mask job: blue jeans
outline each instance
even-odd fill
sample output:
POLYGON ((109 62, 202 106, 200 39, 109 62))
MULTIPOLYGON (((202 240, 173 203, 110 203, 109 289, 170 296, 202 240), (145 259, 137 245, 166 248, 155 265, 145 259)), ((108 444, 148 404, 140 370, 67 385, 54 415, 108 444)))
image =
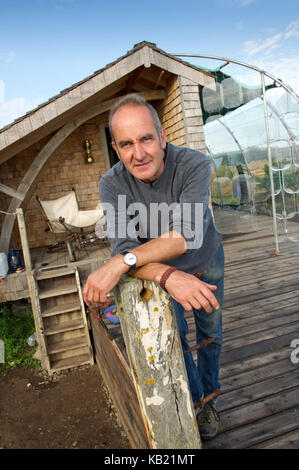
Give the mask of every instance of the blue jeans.
MULTIPOLYGON (((184 355, 185 362, 192 398, 194 403, 213 392, 217 388, 221 388, 218 381, 220 356, 222 345, 222 314, 224 291, 224 253, 222 243, 217 252, 206 269, 206 273, 200 278, 203 281, 217 286, 217 290, 213 292, 220 306, 218 310, 213 309, 212 313, 208 314, 204 309, 197 310, 193 308, 196 330, 196 335, 197 345, 202 339, 214 338, 214 342, 210 343, 205 347, 197 350, 197 367, 193 359, 192 352, 184 355)), ((188 326, 184 316, 184 307, 172 298, 174 307, 183 350, 187 350, 190 347, 186 338, 188 331, 188 326)))

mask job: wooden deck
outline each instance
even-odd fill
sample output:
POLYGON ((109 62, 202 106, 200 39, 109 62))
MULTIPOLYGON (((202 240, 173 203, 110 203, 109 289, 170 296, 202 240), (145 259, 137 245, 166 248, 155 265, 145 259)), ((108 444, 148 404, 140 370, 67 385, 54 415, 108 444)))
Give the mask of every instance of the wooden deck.
MULTIPOLYGON (((291 342, 295 339, 299 339, 299 243, 287 241, 280 243, 281 256, 274 256, 275 249, 274 238, 271 233, 272 221, 263 219, 261 231, 235 237, 225 237, 224 244, 226 258, 225 297, 223 317, 224 342, 221 360, 220 378, 222 394, 217 401, 221 419, 220 433, 213 441, 202 443, 205 449, 229 448, 299 448, 299 364, 291 363, 291 342)), ((104 322, 126 361, 128 361, 119 326, 110 324, 104 317, 104 322)), ((191 314, 186 311, 189 328, 188 340, 191 346, 195 345, 194 321, 191 314)), ((299 235, 299 224, 289 224, 289 235, 299 235)))
MULTIPOLYGON (((218 400, 218 408, 221 418, 221 426, 219 436, 203 446, 208 449, 225 448, 299 448, 299 363, 293 364, 290 357, 293 350, 290 346, 292 341, 299 338, 299 244, 285 241, 280 245, 282 256, 274 256, 273 236, 267 235, 265 231, 260 238, 255 234, 228 239, 224 243, 226 258, 225 295, 223 318, 224 342, 221 362, 220 379, 222 393, 218 400)), ((194 331, 190 317, 190 345, 194 344, 194 331)), ((290 227, 290 233, 299 235, 299 225, 295 224, 290 227)))
MULTIPOLYGON (((224 343, 221 361, 220 378, 222 393, 218 400, 218 408, 221 418, 221 426, 219 435, 209 443, 204 443, 204 448, 210 449, 223 448, 299 448, 299 363, 295 364, 291 362, 291 354, 295 350, 290 346, 293 340, 299 340, 299 243, 286 240, 280 244, 281 256, 274 256, 275 249, 271 218, 260 217, 258 221, 258 231, 237 236, 228 235, 224 237, 224 246, 226 258, 225 295, 223 318, 224 343)), ((82 270, 82 278, 110 257, 110 248, 99 250, 88 250, 84 258, 76 263, 82 270)), ((44 250, 31 251, 35 267, 49 266, 68 263, 66 255, 61 253, 49 256, 44 250)), ((119 326, 109 324, 109 329, 119 347, 123 357, 127 360, 119 326)), ((190 326, 189 341, 191 346, 195 344, 193 319, 189 313, 187 320, 190 326)), ((289 235, 299 238, 299 223, 289 223, 289 235)))

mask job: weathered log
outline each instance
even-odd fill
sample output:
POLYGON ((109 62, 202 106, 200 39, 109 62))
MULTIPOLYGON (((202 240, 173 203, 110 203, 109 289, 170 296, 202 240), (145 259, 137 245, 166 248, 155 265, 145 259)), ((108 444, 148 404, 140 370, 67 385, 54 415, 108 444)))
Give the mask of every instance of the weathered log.
POLYGON ((154 282, 137 280, 124 275, 114 291, 120 318, 120 322, 138 397, 151 448, 160 449, 197 449, 202 447, 195 416, 194 408, 189 388, 182 349, 174 311, 168 295, 154 282))

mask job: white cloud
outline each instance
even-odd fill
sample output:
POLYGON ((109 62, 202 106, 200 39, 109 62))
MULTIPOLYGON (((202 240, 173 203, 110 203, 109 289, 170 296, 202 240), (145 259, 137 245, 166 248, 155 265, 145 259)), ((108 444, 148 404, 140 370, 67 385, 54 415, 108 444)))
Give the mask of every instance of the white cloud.
MULTIPOLYGON (((253 65, 262 69, 280 79, 287 85, 291 86, 298 95, 299 93, 299 58, 298 47, 295 52, 296 38, 299 38, 299 19, 291 22, 281 31, 264 38, 260 37, 256 39, 246 41, 243 46, 243 52, 246 54, 245 61, 249 61, 253 65), (275 51, 275 56, 272 52, 275 51)), ((267 31, 263 30, 262 33, 267 31)))
POLYGON ((241 7, 245 7, 249 5, 250 4, 255 2, 255 0, 238 0, 238 4, 239 3, 241 7))
POLYGON ((0 128, 1 128, 11 123, 16 119, 24 115, 29 111, 35 108, 39 104, 44 100, 40 99, 36 99, 31 101, 25 98, 21 97, 22 98, 16 98, 4 103, 0 104, 0 128))
MULTIPOLYGON (((289 57, 285 57, 278 59, 269 59, 261 58, 250 64, 269 73, 278 79, 282 80, 286 86, 290 86, 299 96, 299 53, 297 56, 289 57)), ((244 84, 252 86, 259 86, 261 83, 260 74, 245 67, 238 67, 233 75, 237 80, 244 84)), ((266 77, 266 84, 272 83, 272 81, 266 77)))
POLYGON ((239 31, 242 31, 244 29, 244 25, 243 21, 239 20, 241 21, 237 21, 235 24, 235 28, 239 31))
POLYGON ((299 20, 292 22, 287 26, 285 35, 285 39, 287 39, 291 37, 299 37, 299 20))
POLYGON ((16 56, 16 55, 15 51, 11 50, 7 53, 6 61, 9 63, 9 62, 13 62, 15 60, 16 56))
POLYGON ((286 85, 289 85, 299 96, 299 54, 295 55, 297 56, 287 57, 287 56, 276 60, 266 61, 261 61, 260 66, 263 66, 264 70, 272 74, 277 78, 282 80, 286 85))
POLYGON ((0 104, 3 103, 4 103, 5 99, 5 85, 3 80, 0 80, 0 104))
POLYGON ((262 51, 266 51, 268 55, 269 54, 275 49, 279 47, 279 43, 282 37, 282 33, 279 33, 272 36, 265 40, 251 40, 244 43, 244 52, 250 57, 257 54, 262 51))
MULTIPOLYGON (((260 38, 246 41, 243 46, 243 51, 250 57, 259 53, 262 51, 264 52, 271 53, 275 49, 284 45, 285 41, 291 38, 299 38, 299 19, 288 24, 284 31, 279 32, 269 37, 265 38, 260 38)), ((268 32, 265 29, 264 32, 268 32)), ((270 29, 267 30, 270 31, 270 29)))
POLYGON ((5 52, 0 53, 0 62, 8 63, 13 62, 16 58, 16 54, 14 50, 9 50, 11 51, 5 52))
POLYGON ((235 5, 236 4, 240 7, 245 7, 255 2, 257 0, 234 0, 235 5))

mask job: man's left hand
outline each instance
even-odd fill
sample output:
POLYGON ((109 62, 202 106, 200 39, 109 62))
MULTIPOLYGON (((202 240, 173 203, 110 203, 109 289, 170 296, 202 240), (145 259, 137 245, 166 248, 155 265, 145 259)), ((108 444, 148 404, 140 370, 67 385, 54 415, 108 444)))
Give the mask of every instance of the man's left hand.
POLYGON ((123 257, 119 258, 118 255, 89 275, 82 291, 84 300, 90 308, 97 307, 107 307, 110 303, 110 298, 107 298, 107 294, 117 285, 121 276, 125 272, 126 268, 122 260, 123 257))

